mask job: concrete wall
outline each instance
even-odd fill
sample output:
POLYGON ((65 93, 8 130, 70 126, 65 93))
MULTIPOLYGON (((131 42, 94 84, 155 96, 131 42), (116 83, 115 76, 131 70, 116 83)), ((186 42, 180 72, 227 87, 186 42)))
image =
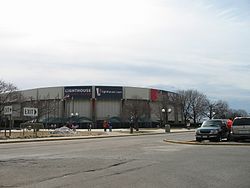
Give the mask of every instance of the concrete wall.
POLYGON ((38 89, 38 95, 40 99, 62 99, 63 97, 64 88, 62 87, 54 87, 52 88, 42 88, 38 89))
POLYGON ((161 119, 161 110, 159 102, 152 102, 150 103, 151 113, 151 120, 154 122, 159 121, 157 120, 161 119))
POLYGON ((91 102, 90 100, 77 100, 73 99, 75 100, 69 100, 65 101, 65 113, 67 117, 71 116, 71 113, 76 114, 77 112, 80 117, 85 116, 83 117, 91 118, 92 111, 91 102))
POLYGON ((31 90, 27 90, 21 91, 21 93, 25 99, 26 100, 30 100, 32 98, 34 100, 36 100, 38 96, 38 89, 29 89, 31 90))
POLYGON ((124 87, 123 95, 124 99, 135 99, 150 100, 150 89, 144 88, 127 87, 124 87))
POLYGON ((97 119, 104 119, 108 117, 119 116, 120 116, 121 105, 121 101, 97 101, 96 104, 96 115, 97 119))
POLYGON ((33 89, 21 91, 21 93, 24 97, 26 100, 30 100, 31 97, 33 100, 40 99, 59 99, 57 98, 62 99, 63 97, 63 92, 64 88, 62 87, 52 87, 50 88, 43 88, 33 89))
POLYGON ((22 111, 21 105, 19 104, 12 104, 12 117, 15 118, 15 117, 20 118, 21 117, 23 112, 22 111))

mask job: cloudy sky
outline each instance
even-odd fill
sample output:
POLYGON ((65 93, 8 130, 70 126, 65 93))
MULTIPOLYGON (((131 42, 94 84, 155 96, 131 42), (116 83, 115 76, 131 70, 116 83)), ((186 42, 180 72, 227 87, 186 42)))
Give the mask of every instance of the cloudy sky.
POLYGON ((171 90, 186 89, 196 89, 214 100, 226 100, 232 108, 250 110, 250 0, 125 0, 21 0, 0 0, 0 79, 13 83, 21 89, 28 89, 38 87, 73 85, 114 85, 148 87, 171 90))

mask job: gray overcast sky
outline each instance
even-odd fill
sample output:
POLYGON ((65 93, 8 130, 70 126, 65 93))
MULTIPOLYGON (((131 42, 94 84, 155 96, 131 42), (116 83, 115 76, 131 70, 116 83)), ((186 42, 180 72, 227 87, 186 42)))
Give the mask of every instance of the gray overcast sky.
POLYGON ((21 89, 40 87, 71 85, 114 85, 148 87, 153 87, 161 89, 196 89, 205 94, 210 98, 216 100, 222 99, 228 101, 231 107, 237 109, 245 109, 250 113, 250 0, 244 0, 121 0, 4 0, 0 0, 0 79, 16 84, 21 89))

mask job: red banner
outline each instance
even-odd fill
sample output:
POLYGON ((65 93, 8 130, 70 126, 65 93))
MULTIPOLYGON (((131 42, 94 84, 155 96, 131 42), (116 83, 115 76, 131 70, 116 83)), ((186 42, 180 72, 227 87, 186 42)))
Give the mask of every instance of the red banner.
POLYGON ((159 92, 159 90, 153 89, 151 89, 151 101, 153 101, 154 102, 158 100, 159 92))

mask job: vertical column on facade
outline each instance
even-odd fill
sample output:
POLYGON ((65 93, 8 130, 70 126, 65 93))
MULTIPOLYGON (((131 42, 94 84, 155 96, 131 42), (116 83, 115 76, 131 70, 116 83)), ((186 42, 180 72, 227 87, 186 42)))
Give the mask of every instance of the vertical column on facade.
POLYGON ((97 123, 96 120, 97 122, 96 115, 96 99, 95 98, 91 98, 91 110, 92 122, 94 123, 94 127, 92 128, 96 128, 97 125, 95 124, 97 123))
POLYGON ((65 100, 63 99, 62 98, 59 102, 59 112, 60 110, 59 114, 60 112, 59 116, 60 118, 64 118, 65 116, 66 111, 65 106, 65 100))
POLYGON ((121 118, 123 114, 124 100, 125 99, 121 99, 120 110, 120 118, 121 118))
POLYGON ((148 100, 147 103, 148 112, 147 116, 149 117, 147 117, 150 122, 150 127, 152 127, 151 115, 151 111, 150 102, 152 101, 148 100))
POLYGON ((69 118, 68 117, 70 114, 71 105, 70 100, 66 99, 65 102, 65 118, 69 118))
POLYGON ((124 121, 123 117, 124 118, 123 116, 124 112, 125 99, 121 99, 121 103, 120 107, 121 105, 120 109, 120 113, 121 125, 120 125, 121 127, 124 121))
POLYGON ((70 100, 70 113, 69 113, 71 117, 71 114, 74 114, 74 97, 72 96, 70 100))

